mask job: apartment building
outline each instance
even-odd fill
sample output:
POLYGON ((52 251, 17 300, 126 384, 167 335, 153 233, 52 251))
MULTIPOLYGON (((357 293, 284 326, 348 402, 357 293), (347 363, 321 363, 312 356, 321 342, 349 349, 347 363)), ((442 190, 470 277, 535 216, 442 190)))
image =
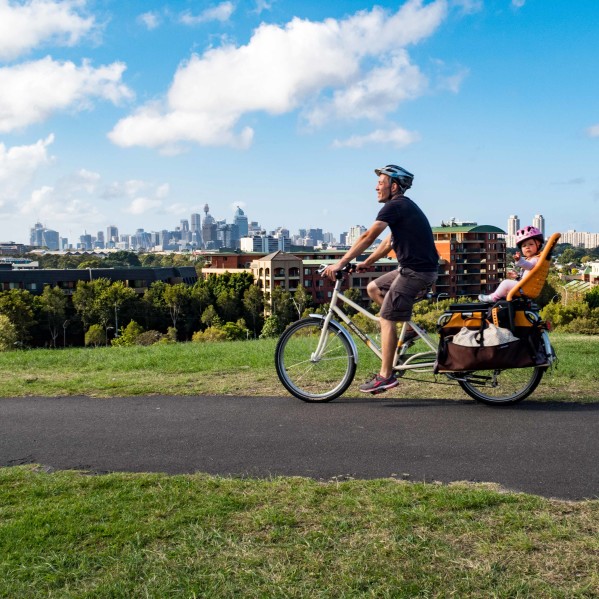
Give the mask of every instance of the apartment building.
POLYGON ((441 261, 439 276, 435 288, 436 292, 447 294, 447 297, 456 298, 462 296, 475 297, 480 293, 490 293, 505 275, 506 267, 506 243, 503 238, 504 231, 494 226, 473 224, 464 226, 451 225, 432 228, 435 242, 441 261))

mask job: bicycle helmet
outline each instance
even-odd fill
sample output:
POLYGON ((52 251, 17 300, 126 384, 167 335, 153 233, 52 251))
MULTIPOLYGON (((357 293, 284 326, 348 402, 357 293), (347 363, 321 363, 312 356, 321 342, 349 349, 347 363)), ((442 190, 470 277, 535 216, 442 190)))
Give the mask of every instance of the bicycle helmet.
POLYGON ((389 176, 392 180, 398 183, 403 192, 411 187, 414 177, 415 176, 400 166, 390 164, 384 167, 374 170, 378 177, 382 174, 389 176))
POLYGON ((533 226, 527 226, 523 228, 516 231, 516 245, 519 249, 523 242, 529 239, 534 239, 538 240, 540 244, 544 244, 544 238, 542 232, 537 228, 533 226))

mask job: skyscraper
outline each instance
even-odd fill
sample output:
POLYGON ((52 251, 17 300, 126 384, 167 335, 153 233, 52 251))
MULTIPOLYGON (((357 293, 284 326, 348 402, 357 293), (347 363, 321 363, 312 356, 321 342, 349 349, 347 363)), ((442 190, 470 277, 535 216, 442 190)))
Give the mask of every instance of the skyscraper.
POLYGON ((40 247, 45 247, 51 250, 59 250, 60 245, 59 240, 59 232, 49 229, 48 229, 38 222, 30 230, 30 245, 40 247))
POLYGON ((545 235, 545 220, 542 214, 536 214, 533 218, 533 220, 532 225, 541 231, 544 237, 545 235))
POLYGON ((43 230, 44 228, 42 224, 38 222, 30 230, 30 245, 35 246, 42 246, 43 244, 42 235, 43 237, 43 230))
POLYGON ((114 248, 119 241, 119 237, 118 228, 112 225, 107 227, 105 243, 107 248, 114 248))
POLYGON ((234 224, 237 225, 239 238, 247 236, 249 228, 248 223, 248 219, 243 210, 237 205, 237 209, 235 213, 234 220, 234 224))
POLYGON ((200 214, 196 213, 192 213, 194 214, 191 214, 191 230, 192 232, 197 231, 201 231, 201 218, 200 214))
POLYGON ((516 215, 511 215, 508 219, 507 226, 506 247, 511 248, 516 247, 516 233, 520 226, 520 218, 516 215))
POLYGON ((204 247, 207 249, 213 249, 218 248, 217 231, 217 225, 215 220, 209 213, 209 206, 207 203, 204 207, 205 216, 202 227, 202 236, 204 247))

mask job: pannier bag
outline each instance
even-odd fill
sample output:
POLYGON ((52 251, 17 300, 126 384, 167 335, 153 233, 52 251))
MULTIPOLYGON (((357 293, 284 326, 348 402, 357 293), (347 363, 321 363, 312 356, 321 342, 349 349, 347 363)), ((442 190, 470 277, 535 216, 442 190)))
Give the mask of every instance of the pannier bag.
POLYGON ((480 304, 451 306, 450 311, 442 315, 438 323, 440 342, 434 372, 456 372, 493 369, 522 368, 542 365, 547 362, 541 341, 540 319, 533 311, 526 315, 516 312, 508 319, 513 322, 512 329, 497 326, 488 321, 486 311, 482 313, 480 304))

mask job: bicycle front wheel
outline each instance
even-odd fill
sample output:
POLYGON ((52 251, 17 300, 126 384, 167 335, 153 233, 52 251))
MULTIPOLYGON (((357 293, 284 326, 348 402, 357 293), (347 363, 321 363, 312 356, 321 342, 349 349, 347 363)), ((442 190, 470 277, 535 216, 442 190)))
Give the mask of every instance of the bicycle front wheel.
POLYGON ((502 370, 484 370, 457 374, 464 379, 458 381, 463 390, 472 398, 483 403, 495 405, 501 404, 506 405, 517 403, 530 395, 536 388, 540 382, 546 369, 545 367, 531 367, 527 368, 518 368, 502 370))
POLYGON ((275 360, 277 373, 282 383, 291 394, 306 402, 325 402, 340 396, 350 385, 355 375, 356 367, 356 360, 352 346, 345 333, 337 324, 329 323, 320 355, 315 354, 322 334, 324 320, 316 318, 305 318, 289 326, 281 336, 276 347, 275 360))

